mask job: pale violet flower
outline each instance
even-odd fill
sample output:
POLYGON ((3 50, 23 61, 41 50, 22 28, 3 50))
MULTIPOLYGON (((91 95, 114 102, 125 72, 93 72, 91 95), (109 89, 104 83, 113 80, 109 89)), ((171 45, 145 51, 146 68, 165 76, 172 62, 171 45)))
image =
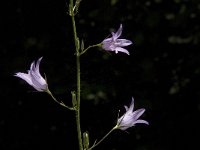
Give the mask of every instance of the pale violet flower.
POLYGON ((147 121, 139 119, 139 118, 145 111, 145 109, 141 108, 143 109, 140 109, 133 111, 134 109, 134 99, 132 96, 132 101, 130 105, 130 107, 125 106, 126 111, 125 114, 118 119, 117 124, 115 128, 118 129, 125 130, 133 126, 138 123, 149 124, 147 121))
POLYGON ((121 47, 124 47, 132 44, 133 43, 129 40, 125 39, 117 39, 121 36, 123 27, 122 28, 122 24, 121 24, 117 32, 116 33, 112 32, 112 37, 104 39, 102 42, 102 48, 108 51, 115 51, 115 53, 121 52, 125 53, 129 55, 129 54, 128 50, 127 50, 121 47))
POLYGON ((36 63, 34 62, 33 61, 30 67, 30 70, 28 70, 28 73, 23 73, 19 72, 14 75, 15 76, 20 78, 24 80, 30 85, 36 89, 36 90, 41 92, 44 91, 46 92, 48 89, 48 85, 46 81, 41 75, 39 69, 40 63, 42 59, 42 57, 38 59, 36 63))

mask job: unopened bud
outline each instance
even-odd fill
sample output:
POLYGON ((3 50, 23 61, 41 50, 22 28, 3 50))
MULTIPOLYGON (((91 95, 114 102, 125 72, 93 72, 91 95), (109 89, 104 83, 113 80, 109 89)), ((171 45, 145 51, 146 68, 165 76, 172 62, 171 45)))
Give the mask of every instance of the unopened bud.
POLYGON ((83 142, 84 150, 87 150, 89 147, 89 133, 87 131, 83 133, 83 142))

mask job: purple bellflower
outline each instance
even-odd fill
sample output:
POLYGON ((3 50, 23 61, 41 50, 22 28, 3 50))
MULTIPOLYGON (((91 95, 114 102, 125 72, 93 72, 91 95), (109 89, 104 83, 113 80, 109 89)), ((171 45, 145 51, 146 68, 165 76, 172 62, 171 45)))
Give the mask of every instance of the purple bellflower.
POLYGON ((128 50, 127 50, 121 47, 124 47, 132 44, 133 43, 129 40, 125 39, 117 39, 121 36, 123 27, 122 28, 122 24, 121 24, 117 32, 116 33, 112 32, 112 37, 104 39, 102 42, 102 48, 108 51, 115 51, 116 55, 119 52, 121 52, 125 53, 129 55, 129 54, 128 50))
POLYGON ((36 63, 34 62, 33 61, 30 67, 30 70, 28 70, 28 73, 23 73, 19 72, 14 75, 15 76, 20 78, 24 80, 30 85, 38 91, 42 92, 46 92, 48 89, 48 85, 46 81, 41 75, 39 69, 40 63, 42 59, 42 57, 38 59, 36 63))
POLYGON ((132 96, 132 101, 130 105, 130 107, 125 106, 126 111, 124 115, 119 118, 117 122, 116 129, 126 130, 127 129, 133 126, 135 126, 135 124, 140 123, 146 124, 149 125, 149 123, 147 121, 139 119, 139 118, 145 111, 145 109, 141 108, 143 109, 140 109, 133 111, 134 107, 134 99, 132 96))

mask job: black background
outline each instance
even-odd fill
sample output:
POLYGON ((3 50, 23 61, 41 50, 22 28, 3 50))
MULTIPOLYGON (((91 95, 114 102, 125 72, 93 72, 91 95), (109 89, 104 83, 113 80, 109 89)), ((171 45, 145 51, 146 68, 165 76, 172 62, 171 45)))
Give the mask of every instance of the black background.
MULTIPOLYGON (((91 49, 81 57, 81 120, 82 130, 89 132, 91 145, 107 133, 116 123, 119 109, 122 115, 124 111, 123 105, 129 105, 132 95, 135 99, 135 109, 145 108, 146 112, 141 118, 149 121, 150 125, 138 125, 125 131, 115 131, 100 145, 95 149, 122 150, 126 149, 141 150, 156 150, 183 149, 190 150, 198 146, 200 105, 199 101, 200 95, 199 83, 200 67, 200 51, 199 47, 200 33, 200 27, 198 23, 200 12, 200 2, 195 0, 97 0, 82 0, 79 12, 76 17, 77 29, 79 38, 84 40, 86 46, 99 43, 105 38, 109 36, 111 31, 116 31, 122 22, 124 28, 122 38, 133 40, 133 45, 127 47, 131 56, 121 53, 109 53, 97 48, 91 49)), ((48 81, 49 87, 58 99, 70 105, 71 101, 70 91, 76 90, 76 74, 74 48, 71 20, 68 14, 68 1, 42 0, 12 0, 1 2, 0 33, 1 33, 0 54, 0 150, 17 149, 74 149, 78 149, 74 113, 59 106, 46 94, 37 92, 23 81, 13 76, 17 71, 25 72, 29 69, 31 62, 43 56, 40 68, 42 73, 46 74, 48 81)))

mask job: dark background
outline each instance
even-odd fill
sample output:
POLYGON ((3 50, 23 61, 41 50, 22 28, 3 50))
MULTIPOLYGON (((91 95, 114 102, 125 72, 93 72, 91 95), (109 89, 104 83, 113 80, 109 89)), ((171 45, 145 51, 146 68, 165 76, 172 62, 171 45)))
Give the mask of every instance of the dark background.
MULTIPOLYGON (((129 105, 132 95, 135 99, 135 108, 145 108, 146 112, 141 118, 149 121, 149 126, 141 124, 129 129, 125 132, 119 130, 114 132, 100 145, 95 149, 100 150, 163 150, 180 149, 185 150, 199 149, 199 137, 200 91, 199 87, 200 65, 200 51, 199 47, 200 35, 200 27, 198 23, 200 12, 200 0, 82 0, 79 12, 76 17, 77 29, 79 38, 84 40, 86 46, 99 43, 109 35, 111 31, 117 31, 121 22, 124 28, 122 38, 130 39, 135 43, 127 48, 132 55, 109 53, 97 48, 89 50, 81 59, 82 96, 81 107, 81 120, 82 130, 90 133, 90 144, 107 133, 116 123, 118 111, 124 112, 123 105, 129 105)), ((13 76, 17 71, 25 72, 29 69, 31 62, 43 56, 40 68, 42 74, 45 73, 48 79, 49 87, 58 99, 70 105, 71 101, 70 91, 76 89, 76 74, 74 48, 71 23, 68 13, 68 1, 42 0, 12 0, 1 2, 0 33, 1 38, 0 49, 0 150, 21 149, 47 149, 51 150, 60 149, 77 149, 77 142, 74 113, 59 106, 46 94, 37 92, 23 81, 13 76)))

